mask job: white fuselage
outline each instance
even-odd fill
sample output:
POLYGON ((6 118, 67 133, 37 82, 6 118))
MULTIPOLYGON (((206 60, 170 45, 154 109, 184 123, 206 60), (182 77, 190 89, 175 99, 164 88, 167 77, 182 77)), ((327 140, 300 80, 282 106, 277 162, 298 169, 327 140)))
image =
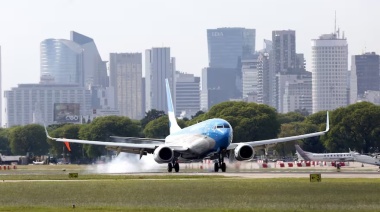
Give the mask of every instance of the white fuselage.
POLYGON ((380 158, 368 156, 369 155, 362 155, 357 153, 353 153, 353 158, 354 156, 355 161, 362 163, 364 163, 374 165, 380 166, 380 158))
POLYGON ((304 152, 304 155, 302 155, 297 152, 299 159, 302 159, 306 161, 324 161, 328 162, 343 161, 354 161, 354 159, 350 153, 318 153, 304 152))

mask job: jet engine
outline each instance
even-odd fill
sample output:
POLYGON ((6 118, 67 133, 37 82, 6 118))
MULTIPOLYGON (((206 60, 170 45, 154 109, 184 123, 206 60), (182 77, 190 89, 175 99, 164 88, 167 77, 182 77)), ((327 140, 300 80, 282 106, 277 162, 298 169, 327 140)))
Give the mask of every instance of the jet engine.
POLYGON ((253 147, 247 144, 242 144, 237 146, 234 151, 235 159, 239 161, 242 161, 251 159, 254 155, 255 151, 254 151, 253 147))
POLYGON ((165 163, 172 162, 174 155, 174 153, 172 149, 166 146, 160 146, 155 149, 153 154, 154 160, 158 163, 165 163))

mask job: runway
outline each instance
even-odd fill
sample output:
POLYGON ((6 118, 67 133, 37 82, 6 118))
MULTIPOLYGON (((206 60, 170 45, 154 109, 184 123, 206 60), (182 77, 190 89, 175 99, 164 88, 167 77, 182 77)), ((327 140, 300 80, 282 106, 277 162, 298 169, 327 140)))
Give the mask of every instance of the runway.
POLYGON ((269 163, 267 168, 260 168, 259 163, 246 162, 238 165, 234 164, 228 164, 227 168, 227 172, 213 172, 213 164, 198 163, 190 164, 180 164, 180 173, 168 173, 165 164, 144 169, 133 169, 128 166, 118 166, 113 168, 111 164, 89 165, 71 165, 27 166, 20 166, 15 170, 4 170, 0 171, 0 181, 3 175, 13 176, 20 175, 29 175, 33 176, 38 175, 66 175, 71 172, 75 173, 79 173, 80 176, 87 175, 112 175, 153 176, 176 176, 198 176, 222 176, 228 178, 244 179, 249 178, 309 178, 311 174, 319 173, 324 178, 380 178, 380 173, 377 166, 367 165, 362 166, 362 163, 351 163, 347 166, 343 167, 339 170, 332 166, 320 166, 298 167, 280 167, 274 163, 269 163))
POLYGON ((188 172, 184 173, 182 172, 176 173, 154 172, 147 172, 125 173, 126 175, 159 176, 170 176, 174 175, 189 176, 221 176, 229 178, 243 178, 241 179, 250 178, 258 178, 256 179, 265 178, 309 178, 311 174, 321 174, 321 178, 380 178, 380 173, 378 172, 319 172, 314 172, 316 171, 308 172, 279 172, 274 171, 272 172, 224 172, 226 173, 218 172, 219 173, 211 172, 196 172, 192 173, 188 172))

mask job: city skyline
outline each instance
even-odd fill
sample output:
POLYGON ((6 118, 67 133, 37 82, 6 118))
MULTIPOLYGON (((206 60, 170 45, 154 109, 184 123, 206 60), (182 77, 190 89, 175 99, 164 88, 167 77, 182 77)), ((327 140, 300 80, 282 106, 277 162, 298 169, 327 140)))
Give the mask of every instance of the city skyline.
POLYGON ((109 61, 109 53, 134 52, 144 53, 146 49, 154 47, 170 47, 171 55, 176 58, 177 70, 184 72, 201 76, 201 70, 208 66, 207 45, 207 29, 211 29, 227 27, 238 27, 256 30, 256 50, 262 50, 264 39, 271 40, 273 30, 294 30, 296 34, 296 53, 304 53, 307 66, 307 71, 311 71, 311 41, 318 38, 322 34, 333 33, 335 26, 345 33, 348 42, 349 68, 351 67, 351 56, 361 54, 365 52, 380 52, 378 41, 380 30, 375 26, 366 23, 380 19, 378 11, 380 2, 371 0, 358 1, 354 0, 344 0, 330 1, 326 0, 310 1, 291 0, 285 1, 222 1, 176 1, 172 0, 160 1, 144 0, 136 2, 89 0, 62 0, 58 1, 38 0, 32 1, 20 0, 0 3, 0 26, 3 30, 0 34, 0 46, 2 46, 2 77, 3 81, 2 90, 4 91, 23 83, 38 83, 40 76, 40 42, 48 38, 61 39, 69 39, 71 31, 76 31, 91 37, 95 40, 102 60, 109 61), (336 26, 334 19, 336 11, 336 26))

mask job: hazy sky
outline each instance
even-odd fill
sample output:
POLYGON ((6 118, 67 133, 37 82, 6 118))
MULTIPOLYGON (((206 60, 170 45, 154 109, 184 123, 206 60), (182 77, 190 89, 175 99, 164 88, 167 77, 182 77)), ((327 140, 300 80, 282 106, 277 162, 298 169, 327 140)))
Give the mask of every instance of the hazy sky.
POLYGON ((94 39, 103 60, 109 60, 109 52, 142 52, 153 47, 171 47, 171 56, 177 57, 177 69, 184 72, 193 73, 199 76, 202 68, 208 65, 206 30, 210 28, 227 27, 243 27, 256 29, 256 49, 262 48, 263 39, 271 39, 271 30, 284 30, 289 29, 296 30, 296 53, 304 53, 309 72, 310 63, 311 41, 322 34, 332 33, 334 26, 334 10, 337 14, 337 24, 347 37, 349 48, 349 54, 360 54, 366 51, 374 51, 380 54, 380 1, 375 0, 222 0, 72 0, 2 0, 0 4, 0 41, 2 60, 3 91, 22 83, 39 83, 40 55, 39 45, 41 41, 48 38, 57 38, 70 39, 70 31, 76 31, 94 39))

